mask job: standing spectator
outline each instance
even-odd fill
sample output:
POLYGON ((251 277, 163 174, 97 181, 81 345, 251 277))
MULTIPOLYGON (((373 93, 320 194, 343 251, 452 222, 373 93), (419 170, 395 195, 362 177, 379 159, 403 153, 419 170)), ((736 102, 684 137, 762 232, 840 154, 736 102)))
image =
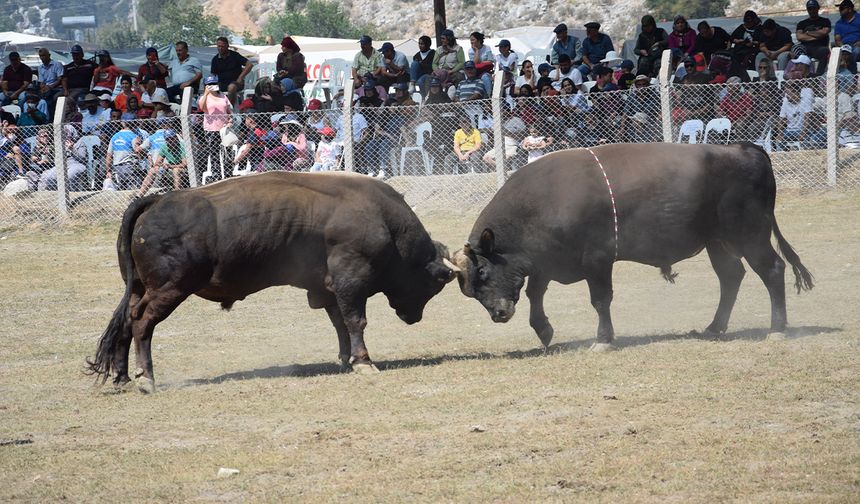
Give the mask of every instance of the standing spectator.
POLYGON ((166 79, 169 72, 167 66, 160 62, 158 52, 155 47, 148 47, 145 52, 146 62, 139 67, 137 79, 141 80, 145 77, 155 80, 157 87, 164 89, 168 88, 166 79))
POLYGON ((495 58, 498 71, 499 70, 509 72, 515 76, 518 68, 518 55, 511 50, 511 45, 510 41, 506 39, 503 39, 495 46, 499 48, 499 54, 496 54, 495 58))
POLYGON ((695 44, 696 37, 696 33, 689 25, 686 19, 683 15, 678 15, 674 18, 673 25, 673 30, 668 37, 668 47, 672 53, 674 64, 688 56, 692 56, 695 44))
POLYGON ((131 189, 139 187, 144 175, 139 164, 135 149, 140 142, 139 136, 132 130, 130 121, 122 121, 120 130, 113 134, 109 141, 105 162, 105 179, 111 179, 117 189, 131 189))
POLYGON ((860 57, 860 19, 857 18, 854 3, 850 0, 844 0, 836 6, 839 8, 840 18, 835 24, 834 33, 835 46, 841 46, 846 44, 852 46, 853 56, 853 63, 856 63, 860 57))
POLYGON ((582 43, 582 65, 578 68, 584 79, 590 73, 593 67, 600 64, 600 61, 606 57, 606 54, 614 49, 611 38, 607 35, 599 31, 601 25, 596 22, 590 22, 585 25, 587 37, 582 43))
POLYGON ((485 35, 477 31, 470 34, 470 46, 468 52, 468 60, 474 63, 479 77, 483 83, 484 87, 488 94, 492 91, 492 74, 495 64, 495 60, 491 48, 484 44, 485 35))
POLYGON ((816 0, 807 0, 806 7, 809 17, 799 22, 796 28, 796 37, 798 42, 804 46, 806 52, 809 56, 818 60, 815 75, 823 75, 826 71, 829 60, 829 51, 830 47, 829 38, 832 27, 830 19, 819 15, 820 3, 816 0))
POLYGON ((377 84, 382 85, 387 90, 392 84, 401 82, 406 84, 409 80, 409 63, 406 55, 399 51, 395 50, 394 45, 390 42, 384 42, 379 51, 383 58, 383 66, 377 79, 377 84))
POLYGON ((73 60, 64 66, 64 70, 62 80, 62 84, 65 96, 76 101, 78 97, 89 92, 96 66, 93 61, 83 57, 84 52, 80 45, 73 45, 70 51, 73 60))
POLYGON ((114 99, 114 107, 125 113, 128 109, 127 105, 128 99, 134 97, 139 105, 141 98, 141 94, 139 91, 132 89, 132 77, 125 75, 120 78, 120 83, 121 89, 119 94, 114 99))
POLYGON ((166 89, 168 97, 173 103, 180 103, 183 91, 186 87, 191 87, 192 91, 192 98, 197 94, 202 76, 202 67, 198 58, 189 55, 188 44, 182 40, 175 43, 175 49, 177 58, 171 62, 170 73, 172 85, 166 89))
POLYGON ((297 88, 302 89, 307 82, 307 78, 305 58, 299 46, 289 35, 282 39, 281 46, 281 52, 278 56, 276 62, 276 69, 278 80, 285 78, 289 78, 293 80, 297 88))
POLYGON ((244 88, 244 80, 246 76, 254 66, 249 60, 235 51, 229 49, 229 40, 225 37, 218 37, 216 42, 218 53, 212 58, 210 70, 211 74, 217 77, 217 84, 221 92, 225 92, 232 97, 244 88))
POLYGON ((356 87, 363 86, 366 74, 370 74, 375 79, 381 74, 384 64, 382 54, 374 49, 372 45, 372 38, 367 35, 362 35, 359 41, 360 51, 354 56, 352 67, 352 76, 356 87))
POLYGON ((429 36, 423 35, 418 39, 419 50, 413 56, 413 60, 410 66, 409 72, 411 81, 411 87, 410 91, 415 89, 416 84, 423 97, 426 96, 428 90, 426 85, 427 80, 431 78, 433 70, 433 61, 435 57, 435 50, 430 48, 432 42, 429 36))
MULTIPOLYGON (((222 176, 221 145, 220 130, 233 122, 230 116, 232 112, 232 106, 228 98, 223 93, 219 84, 219 76, 210 74, 204 81, 204 90, 197 107, 204 113, 203 125, 204 133, 204 146, 203 167, 197 172, 201 174, 208 158, 211 168, 211 172, 214 180, 220 180, 222 176)), ((227 178, 232 173, 226 173, 227 178)))
POLYGON ((47 48, 40 48, 38 54, 42 63, 37 69, 40 85, 40 92, 47 103, 49 111, 48 116, 53 118, 53 112, 55 107, 56 99, 63 91, 62 84, 62 79, 64 71, 64 67, 61 63, 52 60, 50 52, 47 48))
POLYGON ((778 70, 784 70, 789 59, 792 40, 790 30, 777 24, 773 19, 766 19, 762 25, 762 29, 759 47, 760 52, 756 55, 756 64, 764 57, 777 61, 778 70))
POLYGON ((13 51, 8 54, 9 64, 3 71, 2 77, 0 79, 0 105, 9 105, 15 100, 21 98, 20 103, 23 103, 24 96, 21 96, 30 84, 32 80, 32 72, 31 68, 22 62, 18 52, 13 51))
POLYGON ((456 84, 464 78, 463 68, 466 60, 463 48, 458 45, 453 31, 449 29, 445 29, 440 36, 441 46, 437 48, 433 63, 433 75, 441 81, 444 90, 451 84, 456 84))
POLYGON ((91 90, 97 94, 101 94, 105 92, 112 95, 113 91, 116 86, 116 81, 120 76, 125 75, 134 76, 131 73, 120 69, 114 64, 108 50, 101 50, 96 53, 99 63, 93 72, 91 90))
POLYGON ((665 30, 656 26, 656 22, 653 16, 649 14, 642 17, 641 24, 641 32, 638 37, 634 50, 639 57, 637 70, 637 74, 641 74, 653 77, 658 75, 662 52, 668 45, 668 35, 665 30))
POLYGON ((722 27, 711 27, 709 23, 703 20, 698 25, 698 32, 693 50, 693 54, 702 54, 708 64, 711 62, 712 56, 715 52, 728 50, 731 44, 731 37, 722 27))
MULTIPOLYGON (((554 30, 556 41, 552 47, 550 58, 550 64, 558 66, 559 57, 563 54, 567 54, 572 62, 577 65, 581 64, 583 52, 581 43, 577 37, 568 34, 568 27, 563 23, 556 25, 554 30)), ((539 62, 544 63, 545 61, 539 62)))
POLYGON ((731 35, 733 45, 733 60, 744 70, 753 68, 755 55, 759 52, 759 42, 761 39, 762 28, 760 19, 755 12, 751 10, 747 10, 744 15, 743 19, 743 23, 734 30, 731 35))
POLYGON ((528 85, 533 89, 536 85, 536 77, 534 70, 533 63, 529 60, 525 60, 522 65, 520 74, 517 78, 514 87, 514 95, 518 96, 522 93, 520 91, 523 85, 528 85))

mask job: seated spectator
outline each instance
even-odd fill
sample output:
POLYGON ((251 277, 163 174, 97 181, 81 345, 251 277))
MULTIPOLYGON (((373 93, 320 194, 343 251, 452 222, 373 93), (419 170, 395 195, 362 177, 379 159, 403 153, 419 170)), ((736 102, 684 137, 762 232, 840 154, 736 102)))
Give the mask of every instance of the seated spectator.
POLYGON ((229 40, 225 37, 221 36, 216 39, 217 53, 212 59, 210 65, 210 75, 216 76, 219 89, 223 93, 230 99, 231 105, 236 101, 235 99, 239 91, 243 90, 245 86, 245 78, 252 68, 255 65, 237 52, 229 49, 229 40))
POLYGON ((539 134, 535 125, 531 125, 529 128, 529 133, 523 140, 520 147, 527 152, 528 156, 527 162, 530 163, 538 159, 544 155, 547 148, 553 143, 553 137, 546 137, 539 134))
POLYGON ((409 69, 409 73, 411 81, 411 91, 417 86, 423 97, 427 95, 428 90, 427 81, 431 78, 433 71, 433 61, 435 57, 435 50, 431 49, 432 41, 429 36, 423 35, 418 40, 419 50, 413 55, 413 59, 409 69))
POLYGON ((110 139, 105 160, 105 179, 111 179, 116 189, 134 189, 139 187, 145 175, 138 163, 139 159, 134 150, 140 142, 140 137, 132 130, 130 121, 122 121, 120 130, 115 133, 110 139))
POLYGON ((638 63, 637 74, 646 75, 650 77, 657 77, 659 70, 661 54, 668 46, 668 35, 665 30, 656 26, 656 21, 652 15, 644 15, 641 21, 641 31, 637 38, 637 40, 634 50, 639 58, 638 63))
POLYGON ((48 118, 45 113, 40 108, 47 108, 47 104, 41 97, 36 89, 31 89, 26 95, 26 100, 21 108, 21 114, 17 121, 17 125, 25 137, 31 136, 35 133, 31 127, 43 125, 48 123, 48 118))
POLYGON ((856 65, 853 65, 853 52, 852 47, 846 44, 841 47, 837 74, 838 76, 851 77, 856 74, 856 65), (851 71, 851 66, 855 66, 854 72, 851 71))
POLYGON ((450 85, 459 83, 464 77, 463 69, 466 60, 463 48, 457 44, 456 39, 452 30, 447 29, 442 32, 440 37, 441 45, 437 48, 433 63, 433 75, 441 81, 444 90, 450 85))
POLYGON ((78 96, 78 105, 81 115, 81 127, 84 135, 95 134, 99 134, 101 127, 110 120, 109 112, 99 106, 99 101, 98 97, 91 93, 78 96))
POLYGON ((147 77, 143 77, 139 83, 141 88, 140 99, 140 107, 148 112, 147 117, 152 116, 155 110, 154 98, 158 96, 160 102, 163 96, 165 102, 169 103, 169 99, 164 88, 157 87, 156 81, 147 77))
POLYGON ((114 107, 122 112, 127 112, 127 101, 129 97, 135 97, 139 105, 141 98, 141 92, 132 89, 132 80, 130 76, 124 75, 120 79, 121 90, 119 94, 113 99, 114 107))
POLYGON ((360 50, 355 56, 353 60, 351 72, 356 87, 362 86, 365 82, 367 74, 374 80, 378 78, 384 68, 383 55, 372 47, 372 38, 367 35, 362 35, 359 40, 360 50))
POLYGON ((807 88, 802 88, 802 84, 798 82, 787 82, 785 86, 785 92, 779 114, 780 122, 776 129, 777 133, 776 139, 784 150, 787 142, 808 142, 819 127, 813 124, 811 118, 814 99, 811 89, 807 88))
POLYGON ((529 60, 525 60, 522 65, 520 74, 515 81, 513 94, 515 96, 519 96, 521 87, 527 85, 534 89, 536 82, 536 76, 534 70, 533 63, 529 60))
POLYGON ((586 32, 586 37, 582 44, 582 65, 578 68, 584 80, 591 72, 593 67, 599 64, 600 60, 606 57, 606 54, 614 49, 611 38, 607 35, 599 31, 601 24, 596 22, 590 22, 585 24, 586 32))
POLYGON ((149 169, 138 191, 135 192, 134 197, 139 198, 145 196, 152 184, 155 182, 156 178, 162 170, 172 174, 173 186, 173 190, 178 190, 186 186, 187 176, 183 178, 183 172, 187 167, 187 161, 185 149, 183 143, 177 134, 174 129, 166 129, 163 134, 164 142, 158 150, 151 167, 149 169))
POLYGON ((166 79, 169 72, 168 68, 163 63, 159 61, 158 50, 154 47, 148 47, 145 52, 146 62, 139 67, 137 79, 141 80, 146 77, 155 81, 158 87, 166 90, 167 86, 166 79))
POLYGON ((589 90, 589 93, 596 93, 606 91, 615 91, 619 89, 617 85, 612 80, 613 71, 609 68, 604 66, 597 66, 592 69, 596 79, 596 82, 593 87, 589 90))
POLYGON ((659 133, 661 108, 658 86, 651 86, 649 77, 642 74, 635 77, 633 88, 630 91, 624 105, 620 126, 620 137, 625 141, 637 142, 644 141, 651 141, 660 137, 659 133))
POLYGON ((387 89, 393 84, 399 82, 408 83, 409 79, 409 63, 405 54, 395 50, 394 45, 390 42, 385 42, 380 49, 383 59, 383 67, 377 79, 377 83, 387 89))
POLYGON ((471 61, 477 70, 477 74, 483 83, 485 91, 489 96, 492 88, 492 73, 495 66, 495 60, 491 48, 484 44, 484 35, 478 31, 470 33, 470 44, 467 61, 471 61))
POLYGON ((398 82, 393 85, 394 93, 385 103, 386 106, 413 106, 417 105, 412 99, 408 91, 408 85, 404 82, 398 82))
POLYGON ((270 78, 266 77, 259 80, 255 87, 255 92, 253 98, 253 105, 255 110, 261 113, 284 112, 283 93, 281 86, 270 78))
POLYGON ((587 97, 582 91, 580 87, 575 86, 572 80, 568 79, 564 79, 561 84, 560 95, 559 101, 565 113, 576 113, 591 110, 587 97))
POLYGON ((233 164, 241 170, 246 170, 246 165, 250 165, 252 171, 261 171, 261 166, 265 149, 265 142, 264 138, 266 133, 254 110, 250 108, 244 116, 244 126, 242 143, 239 148, 233 164))
MULTIPOLYGON (((67 186, 70 191, 82 191, 90 189, 88 182, 87 171, 88 154, 86 144, 79 140, 80 136, 77 129, 73 126, 68 124, 63 127, 64 150, 65 158, 65 165, 67 172, 67 186)), ((53 157, 50 156, 51 162, 49 167, 46 163, 42 163, 43 169, 39 174, 36 189, 40 191, 52 191, 57 190, 57 178, 56 167, 53 162, 53 157)), ((46 132, 45 135, 50 139, 50 134, 46 132)), ((49 155, 53 156, 53 152, 49 155)))
MULTIPOLYGON (((543 77, 549 77, 550 72, 553 70, 553 67, 547 63, 541 63, 538 67, 538 74, 535 79, 539 79, 543 77)), ((586 74, 582 74, 584 78, 586 74)))
POLYGON ((362 81, 363 83, 361 87, 356 88, 355 93, 359 98, 365 96, 365 89, 373 88, 375 91, 375 96, 379 98, 383 104, 388 98, 388 93, 386 88, 378 83, 375 77, 372 74, 368 73, 364 75, 362 81))
POLYGON ((453 152, 446 157, 445 162, 445 168, 446 172, 454 174, 459 174, 461 166, 469 166, 474 172, 474 163, 478 162, 481 158, 480 154, 482 146, 480 132, 474 128, 470 119, 462 115, 459 121, 460 127, 454 134, 453 141, 453 152))
POLYGON ((728 79, 725 94, 720 100, 718 107, 718 115, 728 118, 731 122, 733 131, 736 137, 748 140, 754 140, 757 138, 748 138, 746 134, 748 130, 750 115, 753 108, 753 100, 751 95, 745 90, 739 77, 733 76, 728 79))
POLYGON ((442 91, 442 84, 440 80, 434 77, 435 78, 430 79, 428 93, 424 100, 423 105, 444 104, 453 102, 452 101, 448 94, 442 91))
POLYGON ((766 58, 759 61, 756 66, 758 76, 753 78, 752 81, 755 82, 777 81, 772 60, 766 58))
POLYGON ((298 171, 303 167, 309 164, 308 153, 308 146, 303 126, 295 119, 291 119, 288 115, 281 120, 281 124, 283 131, 279 144, 275 147, 264 152, 265 165, 267 170, 275 170, 298 171))
POLYGON ((569 79, 573 82, 576 89, 580 89, 583 83, 583 77, 579 70, 573 67, 569 56, 563 53, 558 60, 558 67, 549 73, 549 77, 552 82, 552 86, 557 90, 559 90, 561 86, 561 82, 565 79, 569 79))
POLYGON ((819 15, 820 3, 816 0, 808 0, 806 3, 806 9, 809 17, 799 22, 796 28, 796 36, 798 43, 802 44, 805 49, 807 55, 818 60, 818 64, 815 73, 817 75, 824 75, 829 61, 830 45, 830 34, 832 27, 830 19, 819 15))
POLYGON ((497 69, 503 71, 509 72, 516 75, 518 68, 518 57, 517 53, 512 51, 510 41, 506 39, 502 39, 497 46, 499 49, 499 54, 496 54, 495 58, 497 69))
POLYGON ((36 190, 40 179, 43 173, 54 167, 54 154, 53 141, 49 128, 40 128, 36 134, 36 140, 30 152, 30 159, 26 174, 31 190, 36 190))
POLYGON ((464 66, 465 78, 461 80, 457 87, 457 100, 461 102, 476 100, 486 99, 488 95, 487 91, 482 81, 478 76, 476 66, 471 60, 466 62, 464 66))
POLYGON ((568 33, 568 27, 563 23, 557 25, 554 31, 556 40, 551 50, 550 64, 554 66, 558 65, 559 58, 562 54, 566 54, 574 65, 580 65, 582 61, 582 46, 580 40, 576 37, 568 33))
POLYGON ((53 117, 53 113, 57 96, 63 93, 62 82, 64 67, 62 63, 52 60, 50 51, 46 48, 40 48, 37 52, 42 63, 38 66, 37 70, 39 79, 39 92, 48 104, 48 110, 46 114, 49 117, 53 117))
POLYGON ((707 21, 703 20, 698 25, 698 32, 692 53, 695 54, 702 54, 706 62, 710 64, 712 56, 715 52, 728 50, 731 44, 731 37, 722 27, 711 27, 707 21))
POLYGON ((0 187, 4 187, 9 182, 13 180, 17 177, 24 177, 29 159, 29 145, 24 138, 19 132, 18 128, 15 124, 5 123, 0 123, 0 187))
POLYGON ((792 39, 790 31, 786 28, 777 24, 773 19, 767 19, 762 23, 761 38, 759 41, 759 52, 756 57, 756 64, 763 58, 767 57, 768 59, 777 61, 778 70, 784 70, 789 58, 792 45, 792 39))
POLYGON ((630 89, 633 85, 636 76, 632 73, 635 65, 634 65, 633 61, 625 59, 622 62, 620 66, 620 72, 615 72, 614 79, 620 89, 630 89))
POLYGON ((744 15, 743 19, 743 23, 734 30, 731 35, 733 46, 733 60, 743 69, 754 68, 754 59, 759 51, 759 42, 762 38, 762 31, 761 20, 753 10, 747 10, 744 15))
POLYGON ((674 101, 675 105, 671 113, 673 122, 679 125, 689 119, 697 119, 706 123, 715 116, 715 109, 718 102, 715 95, 714 86, 703 86, 695 84, 707 84, 710 77, 707 72, 688 74, 683 83, 675 88, 676 97, 674 101))
POLYGON ((32 69, 22 62, 18 52, 13 51, 8 54, 9 64, 3 70, 2 77, 0 77, 0 106, 4 105, 8 105, 17 100, 20 102, 19 97, 23 99, 22 93, 25 94, 32 81, 32 69))
POLYGON ((175 114, 172 109, 169 101, 166 95, 158 95, 152 98, 153 111, 150 117, 154 119, 160 118, 173 117, 175 114))
POLYGON ((301 89, 296 88, 294 81, 288 77, 281 80, 281 88, 283 95, 282 99, 283 107, 283 111, 287 112, 294 111, 303 111, 305 107, 304 98, 301 89))
POLYGON ((285 36, 281 42, 281 52, 278 56, 276 62, 276 79, 280 81, 284 78, 288 78, 292 79, 298 89, 302 89, 307 82, 307 78, 305 58, 298 45, 291 36, 285 36))
POLYGON ((311 172, 328 171, 332 171, 337 168, 338 160, 340 153, 340 147, 334 142, 335 132, 332 128, 327 126, 320 131, 320 139, 315 152, 314 163, 310 170, 311 172))
POLYGON ((172 86, 165 88, 170 100, 175 103, 180 103, 185 88, 192 88, 192 101, 197 95, 202 77, 202 65, 198 58, 189 55, 188 46, 187 42, 183 41, 177 41, 174 46, 176 53, 176 58, 171 61, 170 72, 172 86))
MULTIPOLYGON (((503 120, 504 155, 504 159, 512 161, 517 156, 520 139, 527 130, 525 123, 518 117, 510 115, 510 111, 503 109, 503 120)), ((496 168, 495 152, 495 148, 487 150, 482 159, 491 169, 496 168)), ((518 168, 517 164, 508 165, 508 172, 514 172, 518 168)))
POLYGON ((125 104, 126 106, 126 111, 122 113, 121 119, 127 120, 144 119, 149 116, 149 111, 146 111, 139 106, 139 101, 137 97, 133 96, 127 99, 125 104))
POLYGON ((116 85, 116 80, 123 75, 134 76, 129 72, 122 70, 113 63, 110 53, 106 50, 102 49, 96 53, 99 63, 94 70, 90 88, 95 94, 100 95, 104 93, 112 94, 116 85))
POLYGON ((96 65, 91 59, 84 59, 84 52, 81 46, 76 44, 70 50, 72 61, 64 66, 62 80, 62 84, 65 95, 71 100, 76 100, 79 96, 84 95, 89 92, 96 66, 96 65))
POLYGON ((683 15, 678 15, 674 18, 672 31, 668 37, 668 47, 671 51, 674 62, 682 60, 688 56, 692 56, 695 47, 696 33, 689 25, 686 19, 683 15))
POLYGON ((811 61, 809 57, 805 55, 799 55, 796 59, 792 59, 791 62, 794 66, 784 75, 784 80, 803 79, 808 78, 810 74, 811 61))
POLYGON ((840 18, 836 23, 834 29, 834 38, 835 46, 839 47, 846 44, 852 47, 854 62, 855 64, 860 58, 860 18, 857 17, 854 5, 851 0, 843 0, 837 6, 839 10, 840 18))

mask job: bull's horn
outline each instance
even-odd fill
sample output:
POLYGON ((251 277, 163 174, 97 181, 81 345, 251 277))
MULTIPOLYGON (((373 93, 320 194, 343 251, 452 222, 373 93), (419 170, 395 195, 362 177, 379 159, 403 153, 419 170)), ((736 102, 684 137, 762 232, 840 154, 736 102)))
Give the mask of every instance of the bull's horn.
POLYGON ((454 272, 458 273, 462 272, 462 269, 453 263, 446 257, 444 258, 443 259, 443 264, 454 272))
POLYGON ((451 261, 458 268, 460 272, 464 272, 468 269, 469 258, 467 254, 462 250, 457 250, 453 255, 451 261))

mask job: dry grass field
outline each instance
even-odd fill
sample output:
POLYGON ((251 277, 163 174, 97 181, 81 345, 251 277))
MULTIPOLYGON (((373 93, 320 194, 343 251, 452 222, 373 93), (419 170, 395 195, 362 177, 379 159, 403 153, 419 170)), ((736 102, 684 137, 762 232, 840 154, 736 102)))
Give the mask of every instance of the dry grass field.
MULTIPOLYGON (((554 352, 544 356, 527 320, 526 297, 510 324, 494 325, 485 310, 451 284, 428 305, 423 322, 411 327, 401 323, 380 295, 370 300, 367 345, 382 372, 371 376, 338 373, 337 340, 324 312, 308 309, 304 292, 286 287, 263 291, 223 313, 217 304, 191 298, 157 329, 153 346, 158 394, 114 393, 83 374, 84 358, 90 356, 123 291, 114 246, 117 228, 1 231, 0 240, 0 501, 55 502, 133 501, 138 502, 540 502, 860 502, 860 192, 810 194, 781 193, 776 207, 780 228, 817 279, 813 292, 788 296, 789 329, 786 341, 765 341, 770 316, 766 290, 749 270, 727 334, 720 342, 686 336, 710 322, 718 299, 717 281, 704 254, 676 266, 678 283, 666 285, 656 269, 628 263, 616 265, 613 313, 620 351, 601 355, 588 352, 597 324, 584 284, 550 286, 546 310, 556 329, 554 352), (221 467, 239 469, 238 475, 218 478, 221 467)), ((461 244, 476 215, 449 217, 434 213, 422 219, 434 237, 454 246, 461 244)))

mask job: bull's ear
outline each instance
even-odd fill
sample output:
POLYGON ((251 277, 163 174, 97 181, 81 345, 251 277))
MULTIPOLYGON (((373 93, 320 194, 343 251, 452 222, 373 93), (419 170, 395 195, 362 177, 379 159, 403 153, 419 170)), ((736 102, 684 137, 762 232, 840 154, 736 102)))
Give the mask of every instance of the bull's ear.
POLYGON ((487 228, 481 233, 479 244, 479 249, 483 255, 490 255, 494 253, 495 247, 495 240, 494 233, 491 229, 487 228))

